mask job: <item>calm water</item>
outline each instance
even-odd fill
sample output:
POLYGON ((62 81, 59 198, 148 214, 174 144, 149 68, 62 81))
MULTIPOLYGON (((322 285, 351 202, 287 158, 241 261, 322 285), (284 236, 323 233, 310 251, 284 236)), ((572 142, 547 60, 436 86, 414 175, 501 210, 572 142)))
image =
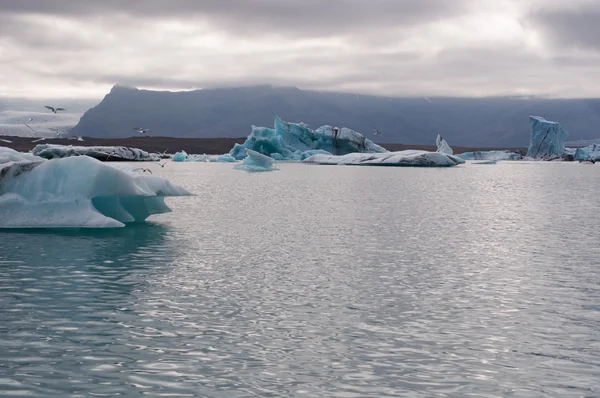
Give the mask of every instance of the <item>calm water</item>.
POLYGON ((154 217, 150 225, 103 232, 64 232, 56 231, 0 232, 0 395, 50 397, 80 396, 331 397, 499 397, 600 397, 600 194, 600 167, 568 163, 503 163, 494 166, 466 165, 451 169, 371 168, 283 164, 278 172, 255 174, 233 171, 228 164, 172 164, 154 170, 198 194, 194 197, 169 199, 173 213, 154 217))

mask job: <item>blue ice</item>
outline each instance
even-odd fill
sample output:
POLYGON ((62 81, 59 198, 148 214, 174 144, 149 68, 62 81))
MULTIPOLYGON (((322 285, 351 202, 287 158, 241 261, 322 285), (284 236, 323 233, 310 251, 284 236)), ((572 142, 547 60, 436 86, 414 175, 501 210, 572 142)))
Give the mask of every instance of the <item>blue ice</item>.
POLYGON ((533 158, 539 158, 548 155, 561 155, 565 153, 565 148, 564 143, 569 134, 556 122, 548 121, 541 117, 530 116, 531 130, 530 144, 529 146, 527 156, 533 158))
POLYGON ((274 159, 270 157, 250 149, 247 149, 247 157, 243 161, 243 162, 233 167, 235 168, 233 169, 246 171, 251 172, 260 172, 277 170, 278 169, 273 167, 274 159))

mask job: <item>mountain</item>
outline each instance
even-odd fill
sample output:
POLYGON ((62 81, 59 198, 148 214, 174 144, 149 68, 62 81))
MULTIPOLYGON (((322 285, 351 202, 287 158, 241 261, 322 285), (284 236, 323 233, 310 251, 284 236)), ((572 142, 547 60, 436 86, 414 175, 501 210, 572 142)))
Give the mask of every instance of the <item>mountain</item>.
POLYGON ((600 99, 537 99, 500 97, 496 98, 398 98, 301 90, 294 87, 262 86, 206 89, 184 92, 153 91, 115 86, 98 105, 89 109, 70 134, 104 138, 118 138, 136 135, 134 127, 151 128, 150 135, 178 137, 243 137, 250 133, 251 125, 273 126, 273 115, 278 114, 286 121, 304 122, 315 128, 325 124, 349 127, 364 134, 378 142, 412 144, 431 144, 439 132, 452 145, 487 147, 523 147, 529 144, 529 116, 534 115, 560 122, 570 134, 569 140, 584 140, 600 137, 600 99), (373 136, 375 126, 382 132, 381 136, 373 136))

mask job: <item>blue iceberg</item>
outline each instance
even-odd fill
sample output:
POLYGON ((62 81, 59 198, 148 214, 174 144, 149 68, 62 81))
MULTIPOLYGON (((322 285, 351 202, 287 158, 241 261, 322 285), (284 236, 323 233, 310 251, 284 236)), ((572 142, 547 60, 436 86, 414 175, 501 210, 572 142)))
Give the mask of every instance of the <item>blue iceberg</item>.
POLYGON ((467 152, 457 155, 459 157, 464 160, 520 160, 523 158, 521 154, 504 150, 506 151, 483 151, 467 152))
POLYGON ((82 146, 71 146, 51 144, 40 144, 35 146, 31 152, 34 155, 46 159, 53 159, 77 156, 88 156, 103 161, 157 161, 161 158, 156 154, 151 154, 140 149, 114 146, 92 146, 88 147, 82 146))
POLYGON ((135 168, 124 164, 112 166, 87 156, 80 156, 49 160, 29 154, 23 154, 8 148, 0 147, 0 228, 107 228, 122 227, 127 224, 144 222, 150 215, 171 212, 164 202, 166 196, 182 196, 191 195, 188 191, 162 178, 137 173, 135 168))
POLYGON ((175 154, 171 159, 172 161, 177 162, 224 162, 222 163, 231 162, 235 162, 238 161, 229 154, 217 155, 209 155, 205 154, 199 155, 188 154, 184 151, 180 151, 175 154))
MULTIPOLYGON (((587 160, 600 161, 600 144, 593 144, 586 147, 579 148, 575 149, 574 156, 574 160, 579 161, 583 160, 587 160)), ((572 153, 573 149, 567 149, 567 151, 572 153)))
POLYGON ((450 167, 465 163, 465 161, 456 156, 437 152, 431 152, 419 150, 407 150, 403 151, 382 153, 353 153, 341 156, 327 155, 314 155, 304 161, 306 163, 311 163, 325 165, 352 165, 375 166, 415 167, 450 167))
POLYGON ((388 151, 369 140, 361 134, 348 128, 340 129, 326 125, 314 130, 304 123, 291 123, 285 122, 278 117, 275 117, 274 129, 269 128, 252 126, 252 131, 243 144, 235 144, 229 154, 238 160, 245 159, 248 150, 253 150, 262 154, 278 160, 285 160, 300 161, 310 157, 315 154, 340 155, 357 152, 366 153, 383 153, 388 151))
POLYGON ((541 117, 534 117, 530 117, 531 129, 530 145, 529 146, 527 156, 533 158, 539 158, 551 155, 561 155, 565 153, 565 148, 564 144, 568 134, 559 123, 548 121, 541 117))
POLYGON ((234 167, 235 170, 241 170, 251 172, 260 172, 277 170, 278 169, 273 167, 274 159, 268 156, 262 154, 248 148, 247 152, 247 156, 242 163, 235 166, 234 167))

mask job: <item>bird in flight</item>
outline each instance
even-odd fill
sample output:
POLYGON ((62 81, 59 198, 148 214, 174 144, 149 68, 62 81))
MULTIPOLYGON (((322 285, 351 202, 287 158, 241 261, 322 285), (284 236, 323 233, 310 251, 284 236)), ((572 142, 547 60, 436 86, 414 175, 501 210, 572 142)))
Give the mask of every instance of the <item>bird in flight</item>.
POLYGON ((133 129, 139 133, 144 134, 147 132, 151 131, 151 130, 147 128, 143 128, 138 127, 134 128, 133 129))
POLYGON ((32 131, 32 135, 35 135, 36 131, 30 126, 27 124, 23 124, 26 126, 32 131))
POLYGON ((381 135, 382 133, 374 126, 375 131, 374 134, 377 135, 381 135))
POLYGON ((59 107, 55 108, 50 106, 46 106, 44 107, 50 110, 54 113, 56 114, 57 112, 61 111, 65 111, 66 109, 59 107))
POLYGON ((57 137, 61 136, 60 135, 60 131, 58 129, 50 128, 49 129, 55 132, 57 137))
POLYGON ((147 172, 151 174, 152 174, 151 170, 150 170, 146 168, 137 168, 132 171, 135 171, 141 170, 143 172, 147 172))

